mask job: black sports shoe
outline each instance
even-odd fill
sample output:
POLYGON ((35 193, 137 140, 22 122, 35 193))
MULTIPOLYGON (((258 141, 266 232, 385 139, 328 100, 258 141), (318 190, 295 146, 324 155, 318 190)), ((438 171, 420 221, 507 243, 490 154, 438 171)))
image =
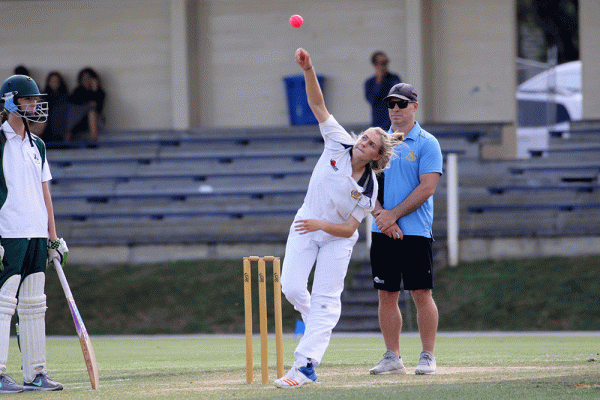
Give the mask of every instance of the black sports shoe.
POLYGON ((25 387, 18 384, 16 382, 13 378, 3 373, 0 377, 0 393, 17 393, 25 391, 25 387))
POLYGON ((45 374, 39 373, 32 382, 28 383, 26 381, 23 385, 24 389, 28 391, 46 391, 63 390, 63 384, 54 381, 45 374))

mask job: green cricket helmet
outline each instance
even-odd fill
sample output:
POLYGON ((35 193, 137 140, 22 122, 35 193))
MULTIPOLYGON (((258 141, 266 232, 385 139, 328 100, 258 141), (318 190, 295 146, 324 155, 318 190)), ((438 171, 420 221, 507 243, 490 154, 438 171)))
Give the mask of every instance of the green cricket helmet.
POLYGON ((30 112, 20 109, 29 104, 17 104, 16 99, 21 98, 46 96, 40 92, 36 83, 32 78, 25 75, 13 75, 5 80, 0 89, 0 97, 4 104, 4 108, 9 112, 33 122, 42 123, 46 121, 48 116, 48 102, 37 102, 36 107, 34 112, 30 112))

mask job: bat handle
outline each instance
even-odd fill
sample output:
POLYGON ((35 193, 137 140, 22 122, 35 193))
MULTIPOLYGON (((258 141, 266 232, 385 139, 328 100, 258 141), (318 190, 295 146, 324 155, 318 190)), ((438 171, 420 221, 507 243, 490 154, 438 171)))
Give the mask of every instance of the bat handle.
POLYGON ((72 294, 62 267, 60 262, 57 258, 53 258, 53 262, 56 270, 61 284, 67 298, 72 298, 72 294))

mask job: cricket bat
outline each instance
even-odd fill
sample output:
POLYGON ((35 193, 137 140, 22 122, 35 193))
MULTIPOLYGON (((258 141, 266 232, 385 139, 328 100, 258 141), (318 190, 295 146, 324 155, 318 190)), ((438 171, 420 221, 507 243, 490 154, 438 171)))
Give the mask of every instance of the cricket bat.
POLYGON ((80 342, 83 354, 90 380, 92 389, 97 390, 99 387, 99 377, 97 364, 95 354, 87 331, 79 312, 75 302, 65 275, 59 260, 55 258, 53 261, 61 284, 63 288, 75 325, 80 342))

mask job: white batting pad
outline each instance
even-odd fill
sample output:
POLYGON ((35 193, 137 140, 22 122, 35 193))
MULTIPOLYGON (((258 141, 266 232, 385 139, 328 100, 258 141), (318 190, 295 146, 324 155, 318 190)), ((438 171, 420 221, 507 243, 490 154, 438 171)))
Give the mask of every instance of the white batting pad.
POLYGON ((0 289, 0 373, 6 372, 6 365, 8 358, 11 319, 14 314, 17 304, 16 294, 17 292, 21 276, 19 275, 14 275, 7 279, 0 289))
POLYGON ((21 352, 23 368, 23 376, 25 382, 32 382, 37 374, 46 372, 46 351, 45 328, 46 297, 44 293, 45 273, 35 273, 28 276, 23 280, 19 292, 17 309, 19 318, 19 325, 21 352))

